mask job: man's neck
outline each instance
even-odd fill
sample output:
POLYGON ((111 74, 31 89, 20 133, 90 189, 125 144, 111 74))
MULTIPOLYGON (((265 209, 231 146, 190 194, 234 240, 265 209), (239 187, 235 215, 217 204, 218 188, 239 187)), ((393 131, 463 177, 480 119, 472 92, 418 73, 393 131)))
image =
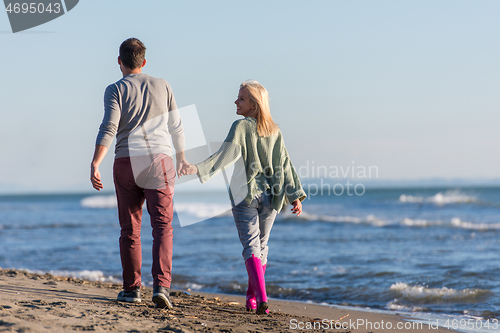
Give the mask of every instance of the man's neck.
POLYGON ((123 66, 122 71, 123 76, 126 76, 132 74, 142 73, 142 67, 140 68, 130 69, 126 67, 124 67, 123 66))

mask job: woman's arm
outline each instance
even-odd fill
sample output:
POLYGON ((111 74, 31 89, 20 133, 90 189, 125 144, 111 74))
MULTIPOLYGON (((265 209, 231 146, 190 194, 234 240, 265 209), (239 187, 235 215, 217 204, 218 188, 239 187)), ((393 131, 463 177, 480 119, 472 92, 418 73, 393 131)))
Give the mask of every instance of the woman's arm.
POLYGON ((282 146, 282 153, 284 154, 283 173, 284 181, 283 186, 283 190, 286 197, 289 202, 292 203, 292 207, 291 211, 299 217, 302 212, 302 206, 301 201, 303 201, 307 196, 305 192, 302 187, 300 180, 290 159, 286 147, 283 141, 282 146))
POLYGON ((230 142, 225 141, 217 152, 212 155, 204 161, 196 164, 197 172, 199 178, 202 183, 206 182, 215 176, 223 170, 227 168, 233 164, 237 161, 242 157, 240 145, 230 142))
POLYGON ((232 165, 242 157, 242 150, 241 146, 244 141, 244 127, 240 125, 241 120, 233 123, 228 135, 217 152, 213 154, 205 160, 195 165, 189 165, 183 173, 183 174, 198 174, 199 178, 202 183, 206 182, 223 170, 232 165))

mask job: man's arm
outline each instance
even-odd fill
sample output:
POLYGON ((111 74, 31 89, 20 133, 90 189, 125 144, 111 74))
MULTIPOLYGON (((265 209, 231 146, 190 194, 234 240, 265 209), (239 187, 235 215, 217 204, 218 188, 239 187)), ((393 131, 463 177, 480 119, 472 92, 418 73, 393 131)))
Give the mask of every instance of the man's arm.
POLYGON ((99 167, 106 154, 108 150, 108 148, 102 145, 96 145, 94 154, 93 159, 91 163, 91 172, 90 179, 93 186, 96 190, 100 191, 103 187, 102 183, 101 182, 101 177, 99 169, 99 167))
POLYGON ((186 175, 186 168, 188 168, 190 164, 187 160, 186 160, 184 151, 181 151, 176 153, 176 168, 178 175, 179 179, 182 175, 186 175))
POLYGON ((99 191, 103 188, 100 177, 99 167, 108 150, 117 131, 121 115, 118 90, 116 84, 112 84, 106 88, 104 96, 104 115, 103 120, 100 126, 98 135, 96 141, 94 156, 91 165, 91 175, 90 179, 94 188, 99 191))
POLYGON ((179 112, 178 110, 169 111, 168 127, 176 153, 176 168, 179 179, 182 174, 184 174, 184 170, 189 164, 185 157, 185 153, 184 151, 185 147, 185 143, 184 132, 181 121, 179 112))
POLYGON ((184 151, 185 149, 185 144, 184 131, 179 111, 177 107, 175 99, 172 92, 171 88, 167 82, 166 85, 168 97, 167 104, 169 110, 168 113, 168 129, 171 136, 173 145, 176 152, 176 168, 178 176, 179 177, 184 174, 186 168, 189 164, 185 157, 184 151))

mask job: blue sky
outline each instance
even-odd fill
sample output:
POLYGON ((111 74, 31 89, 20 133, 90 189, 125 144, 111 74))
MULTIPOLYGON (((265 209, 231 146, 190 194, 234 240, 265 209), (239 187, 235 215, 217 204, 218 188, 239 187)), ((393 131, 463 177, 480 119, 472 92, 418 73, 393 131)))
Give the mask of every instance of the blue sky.
MULTIPOLYGON (((89 168, 98 127, 103 115, 102 99, 105 86, 121 78, 116 59, 120 43, 129 36, 141 39, 147 48, 145 73, 167 79, 172 87, 179 107, 196 104, 207 141, 220 141, 225 137, 231 123, 236 119, 234 102, 241 81, 255 78, 269 90, 273 117, 282 129, 292 160, 297 168, 312 162, 317 166, 378 166, 380 179, 463 178, 500 178, 500 134, 497 127, 500 122, 500 46, 498 42, 500 1, 251 1, 105 1, 81 0, 73 10, 55 20, 21 33, 12 34, 6 12, 0 14, 0 37, 3 43, 1 58, 4 62, 0 95, 1 134, 0 192, 46 192, 90 190, 89 168)), ((105 189, 112 190, 112 154, 108 154, 101 167, 105 189)))

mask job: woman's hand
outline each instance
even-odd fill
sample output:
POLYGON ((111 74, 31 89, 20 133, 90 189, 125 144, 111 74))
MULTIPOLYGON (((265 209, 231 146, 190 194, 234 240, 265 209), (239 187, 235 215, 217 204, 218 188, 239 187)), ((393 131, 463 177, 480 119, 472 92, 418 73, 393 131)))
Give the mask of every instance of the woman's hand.
POLYGON ((302 212, 302 205, 300 200, 298 199, 292 203, 293 207, 291 210, 294 215, 295 213, 298 217, 302 212))

